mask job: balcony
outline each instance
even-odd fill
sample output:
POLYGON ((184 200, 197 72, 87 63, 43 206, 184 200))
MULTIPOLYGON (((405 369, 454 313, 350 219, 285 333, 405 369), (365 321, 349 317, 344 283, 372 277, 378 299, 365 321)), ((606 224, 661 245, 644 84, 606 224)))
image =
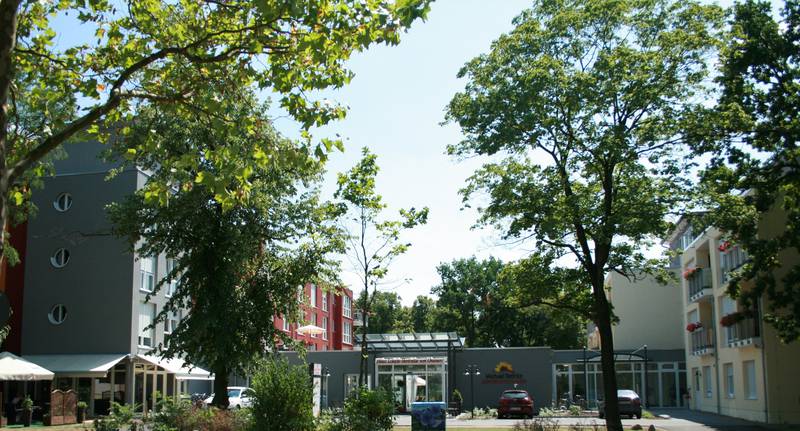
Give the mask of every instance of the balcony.
POLYGON ((690 274, 686 276, 688 287, 688 299, 690 303, 704 300, 709 300, 713 299, 711 270, 708 268, 696 268, 690 274))
MULTIPOLYGON (((356 311, 353 316, 353 326, 355 327, 359 327, 363 326, 364 322, 363 319, 363 315, 361 311, 356 311)), ((367 318, 367 325, 369 322, 369 318, 367 318)))
POLYGON ((715 353, 714 338, 714 330, 705 327, 696 330, 690 334, 691 344, 691 356, 701 356, 712 355, 715 353))
POLYGON ((750 346, 761 347, 761 336, 760 319, 757 315, 753 317, 747 317, 725 328, 726 334, 726 343, 729 348, 740 348, 750 346))

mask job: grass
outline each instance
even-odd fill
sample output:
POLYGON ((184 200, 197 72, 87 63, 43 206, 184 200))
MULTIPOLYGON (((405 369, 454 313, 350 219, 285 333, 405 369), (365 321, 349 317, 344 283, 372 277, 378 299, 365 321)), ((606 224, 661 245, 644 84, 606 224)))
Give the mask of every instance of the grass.
MULTIPOLYGON (((485 428, 465 427, 461 427, 449 425, 448 424, 447 429, 463 429, 473 431, 507 431, 512 429, 512 427, 489 427, 485 428)), ((393 431, 409 431, 411 428, 408 426, 396 426, 393 431)), ((576 429, 570 426, 561 426, 558 430, 569 431, 576 429)), ((592 430, 592 427, 586 427, 582 429, 588 430, 592 430)), ((632 429, 626 426, 625 430, 629 431, 632 429)), ((605 429, 605 427, 600 427, 601 430, 605 429)), ((645 430, 648 428, 644 428, 645 430)))

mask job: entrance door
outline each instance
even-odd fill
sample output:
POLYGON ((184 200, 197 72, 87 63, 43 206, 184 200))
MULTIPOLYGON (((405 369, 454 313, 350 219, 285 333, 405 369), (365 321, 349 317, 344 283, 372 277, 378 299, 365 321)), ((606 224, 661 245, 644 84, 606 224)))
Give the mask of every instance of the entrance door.
POLYGON ((700 404, 702 395, 701 391, 700 378, 700 372, 699 368, 693 368, 692 372, 694 379, 693 402, 691 404, 695 407, 692 407, 696 410, 701 410, 700 404))
POLYGON ((407 411, 408 407, 406 400, 406 380, 404 375, 392 375, 392 389, 394 400, 395 405, 398 410, 403 411, 407 411))

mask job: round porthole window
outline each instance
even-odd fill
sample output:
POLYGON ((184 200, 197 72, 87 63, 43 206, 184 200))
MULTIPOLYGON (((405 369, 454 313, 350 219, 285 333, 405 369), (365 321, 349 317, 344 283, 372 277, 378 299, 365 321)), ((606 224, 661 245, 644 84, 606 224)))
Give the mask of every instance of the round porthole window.
POLYGON ((72 198, 71 194, 67 193, 61 193, 56 199, 53 203, 56 210, 62 212, 69 210, 72 204, 72 198))
POLYGON ((57 268, 61 268, 67 265, 70 258, 70 254, 68 250, 63 248, 59 248, 50 259, 52 265, 57 268))
POLYGON ((66 307, 62 304, 54 305, 48 315, 48 318, 51 324, 58 325, 63 323, 67 316, 67 311, 66 307))

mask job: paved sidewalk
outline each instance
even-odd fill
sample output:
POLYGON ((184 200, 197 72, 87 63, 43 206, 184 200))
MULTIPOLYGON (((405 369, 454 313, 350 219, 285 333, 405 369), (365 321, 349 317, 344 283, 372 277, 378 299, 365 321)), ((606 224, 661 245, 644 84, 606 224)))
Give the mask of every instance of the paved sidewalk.
MULTIPOLYGON (((713 414, 682 409, 666 409, 662 410, 654 409, 653 414, 668 414, 671 419, 623 419, 623 425, 628 426, 639 424, 645 429, 651 424, 660 430, 673 431, 744 431, 793 430, 800 431, 800 427, 781 427, 769 426, 729 417, 713 414)), ((517 423, 522 421, 513 419, 492 419, 468 420, 448 419, 447 428, 511 428, 517 423)), ((579 425, 585 426, 600 425, 604 430, 605 421, 597 418, 576 418, 550 418, 562 426, 579 425)), ((410 426, 410 416, 406 415, 395 416, 396 424, 402 426, 410 426)))

